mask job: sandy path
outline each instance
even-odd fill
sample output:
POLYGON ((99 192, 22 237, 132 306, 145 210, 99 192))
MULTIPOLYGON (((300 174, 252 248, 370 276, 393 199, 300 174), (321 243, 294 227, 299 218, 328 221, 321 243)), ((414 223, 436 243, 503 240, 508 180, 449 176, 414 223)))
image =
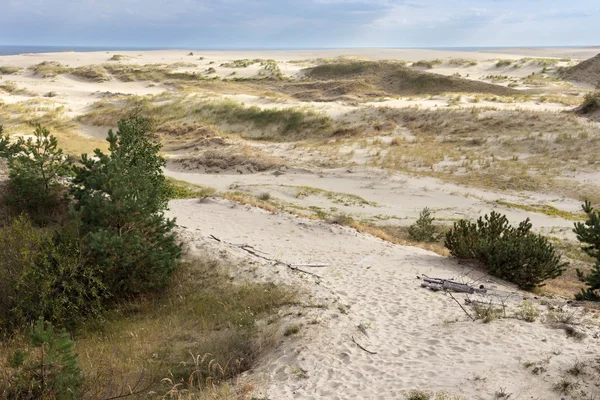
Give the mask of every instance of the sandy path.
MULTIPOLYGON (((491 323, 471 322, 449 296, 420 289, 416 274, 443 277, 455 277, 466 271, 453 261, 421 249, 393 245, 351 229, 304 219, 284 214, 274 215, 249 207, 238 206, 223 200, 200 203, 195 200, 171 202, 170 216, 176 216, 193 248, 231 254, 241 259, 248 257, 241 250, 209 240, 207 236, 213 234, 228 242, 250 244, 274 257, 289 262, 325 262, 331 267, 316 270, 322 277, 316 285, 315 278, 294 273, 283 267, 252 261, 257 279, 286 283, 308 290, 314 301, 327 304, 325 309, 312 309, 301 317, 292 316, 289 323, 303 323, 299 335, 284 339, 280 347, 246 378, 261 383, 260 393, 274 399, 397 399, 411 389, 449 390, 468 399, 490 399, 502 387, 516 399, 547 399, 560 398, 551 388, 563 369, 578 359, 593 357, 598 348, 597 339, 588 338, 578 343, 560 331, 537 322, 529 323, 514 319, 497 320, 491 323), (523 361, 538 361, 549 357, 546 373, 537 377, 522 366, 523 361), (371 355, 358 348, 352 341, 352 337, 377 355, 371 355), (367 327, 368 339, 355 327, 360 323, 367 327), (314 326, 307 322, 314 319, 320 322, 314 326)), ((484 281, 487 286, 507 290, 502 284, 484 281)))

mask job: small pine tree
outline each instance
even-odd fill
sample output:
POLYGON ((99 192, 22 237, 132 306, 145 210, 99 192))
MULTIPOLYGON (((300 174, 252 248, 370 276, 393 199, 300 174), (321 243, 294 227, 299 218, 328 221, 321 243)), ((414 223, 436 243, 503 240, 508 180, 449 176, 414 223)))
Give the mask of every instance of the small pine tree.
POLYGON ((20 137, 16 142, 11 144, 7 136, 0 136, 0 155, 8 160, 9 174, 9 185, 12 195, 7 197, 8 202, 18 206, 29 212, 32 216, 40 218, 40 222, 44 222, 50 212, 60 204, 60 190, 63 180, 71 173, 71 161, 58 146, 57 139, 45 128, 38 126, 34 132, 34 137, 26 140, 20 137))
POLYGON ((87 232, 87 245, 91 253, 91 262, 101 270, 102 279, 110 293, 118 299, 166 285, 181 254, 181 247, 177 242, 173 232, 174 220, 169 220, 164 217, 168 199, 168 186, 162 171, 166 161, 158 154, 161 145, 153 142, 151 122, 147 119, 136 115, 120 121, 117 132, 109 131, 108 138, 110 155, 96 149, 94 158, 83 155, 80 161, 82 166, 77 168, 72 192, 77 201, 76 208, 80 213, 84 228, 87 232))
POLYGON ((586 290, 582 289, 581 293, 577 295, 577 299, 583 300, 600 301, 600 295, 598 292, 600 289, 600 210, 594 210, 589 201, 586 201, 583 206, 583 211, 587 214, 588 218, 584 223, 579 222, 575 224, 574 232, 580 242, 586 244, 583 249, 589 255, 597 259, 597 261, 588 275, 583 274, 580 270, 576 270, 580 280, 588 286, 586 290))
POLYGON ((17 349, 9 361, 10 367, 13 369, 8 387, 3 390, 7 398, 20 399, 49 399, 70 400, 79 398, 78 390, 82 382, 82 373, 77 360, 78 356, 75 352, 75 343, 64 330, 57 333, 51 324, 39 319, 35 324, 29 336, 29 344, 34 348, 29 353, 17 349))
POLYGON ((436 232, 436 228, 433 222, 435 219, 431 214, 429 208, 425 207, 421 212, 418 220, 414 224, 409 227, 408 232, 409 238, 414 241, 421 242, 435 242, 439 239, 439 235, 436 232))
POLYGON ((446 236, 445 245, 453 256, 462 259, 477 260, 487 267, 490 274, 515 283, 521 288, 527 290, 543 285, 543 281, 560 276, 568 263, 562 262, 553 245, 544 237, 531 232, 532 225, 528 219, 520 223, 518 227, 512 227, 505 216, 493 211, 489 216, 480 217, 476 223, 471 223, 463 220, 456 223, 446 236))

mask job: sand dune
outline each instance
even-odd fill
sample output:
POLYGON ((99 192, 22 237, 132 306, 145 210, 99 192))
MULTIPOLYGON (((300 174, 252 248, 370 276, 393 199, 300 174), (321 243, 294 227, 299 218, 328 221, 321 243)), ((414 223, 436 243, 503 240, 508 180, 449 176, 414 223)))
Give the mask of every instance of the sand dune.
MULTIPOLYGON (((363 398, 398 399, 414 387, 435 391, 446 390, 467 399, 489 399, 502 389, 516 398, 547 399, 559 398, 552 387, 576 360, 589 360, 595 357, 597 327, 584 329, 591 336, 579 342, 567 337, 565 333, 540 322, 530 323, 515 319, 501 319, 487 324, 471 321, 450 297, 421 288, 417 276, 422 275, 478 281, 506 300, 510 315, 526 297, 544 312, 549 311, 529 294, 425 250, 393 245, 351 229, 286 215, 276 215, 224 201, 198 202, 198 200, 172 202, 169 216, 176 216, 194 252, 216 252, 243 265, 234 275, 252 274, 254 279, 288 284, 309 294, 308 301, 319 308, 304 308, 301 316, 288 317, 289 324, 302 324, 298 335, 284 339, 278 349, 244 379, 260 383, 257 394, 276 399, 340 399, 363 398), (322 278, 292 272, 283 266, 261 261, 234 247, 211 240, 209 234, 231 243, 247 243, 277 259, 290 263, 327 263, 330 267, 310 269, 322 278), (524 366, 528 362, 542 364, 546 370, 539 378, 524 366), (366 349, 378 354, 369 354, 354 344, 353 338, 366 349), (356 326, 360 324, 366 327, 368 338, 356 326)), ((579 387, 592 393, 597 389, 591 380, 579 387)), ((454 295, 462 304, 464 295, 454 295)))
MULTIPOLYGON (((267 51, 160 51, 30 54, 0 57, 0 65, 22 68, 0 79, 0 109, 9 134, 28 135, 34 118, 54 112, 52 130, 73 154, 98 144, 126 108, 142 95, 161 119, 168 176, 230 194, 236 192, 257 199, 261 194, 292 209, 325 216, 343 213, 373 224, 410 225, 425 206, 431 208, 441 224, 450 224, 460 218, 472 219, 496 209, 515 223, 529 217, 537 230, 566 245, 573 242, 572 223, 577 219, 584 188, 597 188, 598 170, 594 151, 600 125, 563 112, 579 104, 590 87, 561 81, 555 71, 598 53, 598 48, 583 49, 514 49, 474 52, 407 49, 359 49, 267 51), (377 82, 377 91, 329 81, 350 82, 353 76, 313 77, 308 69, 342 56, 344 62, 364 59, 405 61, 411 85, 432 71, 445 86, 431 94, 398 86, 394 74, 370 72, 360 78, 377 82), (71 67, 118 65, 99 82, 75 74, 71 67), (45 61, 59 62, 67 71, 43 78, 28 68, 45 61), (493 187, 497 173, 516 178, 506 187, 493 187), (292 129, 311 118, 319 122, 297 132, 292 129), (277 80, 271 58, 285 80, 277 80), (429 64, 411 65, 420 60, 435 61, 429 64), (159 107, 174 104, 175 111, 159 107), (239 116, 235 124, 226 117, 239 116), (540 177, 538 186, 529 184, 540 177)), ((239 278, 287 285, 301 292, 302 304, 281 315, 283 327, 301 323, 298 334, 285 336, 275 352, 241 379, 257 385, 256 398, 278 399, 399 399, 411 389, 444 390, 467 399, 493 399, 502 391, 514 399, 560 399, 555 385, 566 378, 578 385, 576 394, 585 400, 599 395, 595 368, 600 333, 595 315, 559 296, 537 298, 453 260, 419 248, 395 245, 346 227, 281 212, 274 213, 217 198, 171 201, 169 217, 176 217, 182 235, 192 253, 218 255, 237 268, 230 273, 239 278), (504 299, 507 317, 487 323, 472 321, 451 297, 420 288, 419 275, 452 278, 487 286, 493 295, 482 301, 504 299), (311 269, 319 278, 253 256, 227 243, 248 243, 273 258, 290 263, 327 263, 328 267, 311 269), (559 306, 576 317, 576 329, 586 335, 580 342, 545 322, 548 313, 559 306), (512 318, 525 298, 539 310, 540 316, 532 323, 512 318), (565 372, 580 360, 590 365, 583 376, 575 377, 565 372), (362 323, 368 335, 356 327, 362 323)), ((573 270, 569 290, 579 287, 573 270)), ((462 305, 465 295, 454 295, 462 305)))

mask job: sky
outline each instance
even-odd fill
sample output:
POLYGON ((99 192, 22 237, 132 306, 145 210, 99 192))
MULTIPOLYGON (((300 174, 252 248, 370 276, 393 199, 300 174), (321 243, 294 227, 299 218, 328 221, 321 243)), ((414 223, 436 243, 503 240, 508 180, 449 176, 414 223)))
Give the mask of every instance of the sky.
POLYGON ((332 48, 355 47, 440 47, 487 46, 545 46, 600 45, 600 0, 307 0, 0 0, 0 45, 19 45, 116 46, 200 48, 332 48))

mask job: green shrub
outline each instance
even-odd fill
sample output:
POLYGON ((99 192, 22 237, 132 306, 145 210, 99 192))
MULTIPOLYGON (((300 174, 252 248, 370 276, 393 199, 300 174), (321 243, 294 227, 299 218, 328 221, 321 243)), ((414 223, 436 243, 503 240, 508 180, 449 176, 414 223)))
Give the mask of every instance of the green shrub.
POLYGON ((20 283, 25 270, 34 263, 35 259, 38 255, 45 237, 44 231, 34 228, 31 221, 26 215, 22 215, 0 229, 0 334, 4 334, 7 330, 10 331, 15 328, 14 323, 14 318, 12 314, 15 309, 18 298, 18 293, 17 289, 20 283))
POLYGON ((18 207, 28 212, 40 222, 44 222, 47 218, 61 203, 60 195, 63 188, 63 183, 71 172, 71 161, 58 146, 57 139, 45 128, 38 126, 34 132, 34 137, 26 140, 21 137, 12 145, 7 137, 0 137, 0 156, 8 159, 10 195, 6 197, 7 203, 18 207))
POLYGON ((594 112, 600 109, 600 92, 596 92, 594 93, 588 93, 584 96, 584 100, 579 108, 579 112, 583 114, 589 114, 594 112))
POLYGON ((45 323, 43 319, 38 319, 29 335, 29 343, 31 347, 28 351, 16 350, 9 360, 10 373, 8 382, 0 382, 0 395, 7 399, 55 399, 62 400, 80 398, 78 391, 83 379, 81 370, 77 360, 78 356, 75 352, 75 344, 64 330, 60 332, 55 332, 54 327, 49 323, 45 323))
POLYGON ((523 301, 516 312, 515 315, 516 318, 527 322, 533 322, 540 316, 540 312, 531 302, 523 301))
POLYGON ((581 300, 600 301, 600 295, 598 292, 600 289, 600 211, 596 210, 592 207, 590 202, 586 201, 583 207, 584 212, 587 214, 588 218, 584 223, 580 222, 575 223, 574 231, 579 241, 585 244, 583 250, 590 256, 597 260, 591 271, 588 275, 584 275, 580 270, 576 270, 581 281, 586 283, 588 289, 582 291, 576 297, 581 300))
POLYGON ((101 314, 107 294, 102 283, 97 276, 97 268, 87 262, 85 251, 77 234, 77 225, 69 224, 50 235, 46 230, 34 227, 30 219, 26 215, 22 215, 0 230, 0 309, 0 333, 8 333, 42 317, 46 320, 68 328, 73 328, 83 319, 101 314))
POLYGON ((13 318, 21 325, 41 318, 67 328, 72 329, 87 318, 98 318, 102 313, 105 300, 108 295, 103 283, 100 279, 97 267, 88 262, 85 249, 81 240, 78 235, 78 228, 74 222, 45 239, 39 249, 38 254, 34 261, 25 268, 17 287, 17 296, 12 314, 13 318))
POLYGON ((433 223, 434 219, 431 215, 431 211, 426 206, 421 212, 419 218, 416 223, 410 226, 408 230, 408 234, 410 239, 414 241, 421 242, 435 242, 439 239, 439 235, 436 232, 436 228, 433 223))
POLYGON ((165 286, 174 271, 182 251, 173 233, 174 221, 164 218, 169 192, 162 170, 166 162, 158 153, 161 146, 153 142, 151 122, 140 116, 133 116, 119 121, 117 133, 109 131, 108 138, 110 155, 96 149, 94 158, 83 155, 80 161, 82 166, 77 168, 72 192, 77 201, 76 208, 80 213, 91 263, 98 266, 101 278, 108 291, 117 299, 165 286))
POLYGON ((528 219, 522 222, 515 228, 511 226, 505 216, 493 211, 488 218, 487 214, 474 223, 462 220, 454 224, 453 228, 446 234, 445 245, 452 255, 460 259, 477 260, 487 267, 490 274, 515 283, 522 289, 529 290, 541 285, 544 280, 556 278, 561 275, 567 264, 563 262, 551 243, 544 237, 531 232, 531 224, 528 219))

